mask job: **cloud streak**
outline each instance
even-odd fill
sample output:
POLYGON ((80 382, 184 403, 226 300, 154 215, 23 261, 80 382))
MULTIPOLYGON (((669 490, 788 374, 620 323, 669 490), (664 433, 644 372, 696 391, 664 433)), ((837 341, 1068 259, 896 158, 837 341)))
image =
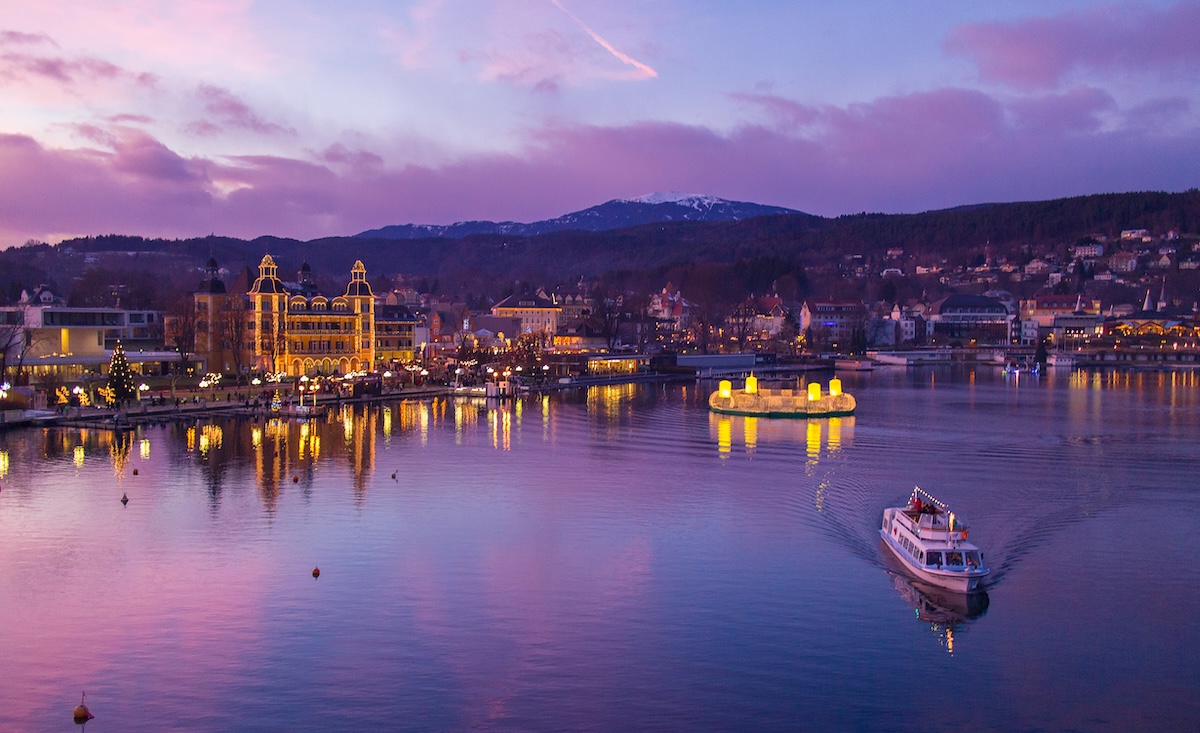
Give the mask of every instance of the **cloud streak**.
POLYGON ((560 0, 548 0, 578 25, 593 40, 615 58, 636 70, 635 78, 640 79, 655 78, 659 75, 656 70, 619 50, 584 23, 581 19, 561 4, 560 0))

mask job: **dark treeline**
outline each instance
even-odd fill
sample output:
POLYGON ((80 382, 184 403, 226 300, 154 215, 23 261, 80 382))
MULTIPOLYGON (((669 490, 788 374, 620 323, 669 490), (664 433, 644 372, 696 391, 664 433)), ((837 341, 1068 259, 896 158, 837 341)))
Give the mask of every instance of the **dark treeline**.
POLYGON ((442 294, 477 300, 511 293, 518 282, 550 286, 588 280, 633 292, 654 292, 669 281, 684 288, 703 281, 744 293, 760 293, 775 286, 787 297, 802 297, 810 290, 816 272, 828 272, 847 255, 858 254, 869 260, 879 260, 889 248, 902 248, 911 262, 973 263, 992 253, 1027 259, 1040 250, 1066 246, 1093 234, 1116 238, 1122 230, 1143 228, 1160 235, 1171 229, 1190 234, 1200 226, 1200 191, 1194 189, 1181 193, 1150 192, 1094 195, 1048 201, 980 205, 908 215, 856 214, 831 219, 803 214, 769 216, 732 222, 685 222, 654 224, 607 232, 566 231, 532 237, 480 235, 459 239, 387 240, 344 237, 302 241, 270 237, 247 240, 215 236, 178 240, 112 235, 67 240, 58 245, 33 245, 0 251, 0 300, 11 304, 22 290, 44 282, 75 303, 98 304, 106 291, 123 295, 123 304, 162 308, 200 281, 200 269, 211 254, 229 272, 228 283, 270 252, 288 280, 306 260, 323 283, 345 283, 354 260, 362 258, 374 283, 384 284, 391 275, 403 274, 430 285, 436 282, 442 294))

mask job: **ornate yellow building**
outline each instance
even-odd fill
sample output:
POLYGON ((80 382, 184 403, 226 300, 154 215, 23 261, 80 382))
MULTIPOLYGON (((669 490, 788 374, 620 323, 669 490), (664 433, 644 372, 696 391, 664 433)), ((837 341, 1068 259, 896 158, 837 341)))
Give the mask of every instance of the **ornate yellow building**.
POLYGON ((355 261, 345 294, 331 298, 319 294, 311 295, 289 292, 277 274, 277 266, 269 254, 259 264, 259 275, 247 294, 250 302, 252 341, 254 348, 254 366, 266 372, 283 372, 291 376, 346 373, 373 370, 376 360, 374 297, 366 278, 366 269, 361 261, 355 261))

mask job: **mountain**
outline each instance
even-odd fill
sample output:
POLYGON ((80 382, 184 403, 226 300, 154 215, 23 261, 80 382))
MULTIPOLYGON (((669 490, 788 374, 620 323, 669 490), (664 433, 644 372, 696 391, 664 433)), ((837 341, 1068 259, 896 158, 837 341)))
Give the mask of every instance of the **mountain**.
POLYGON ((736 221, 768 215, 803 213, 791 209, 690 194, 656 193, 632 199, 617 199, 553 219, 530 223, 477 221, 458 222, 450 225, 392 225, 356 234, 356 238, 387 239, 459 238, 479 234, 525 237, 561 231, 606 231, 648 224, 684 221, 736 221))

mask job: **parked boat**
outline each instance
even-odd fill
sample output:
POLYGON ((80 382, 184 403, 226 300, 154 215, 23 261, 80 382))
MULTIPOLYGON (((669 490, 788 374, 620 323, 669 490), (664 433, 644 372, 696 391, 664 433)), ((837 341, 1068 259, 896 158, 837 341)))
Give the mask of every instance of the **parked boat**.
POLYGON ((977 592, 983 589, 983 580, 989 573, 979 548, 968 541, 968 528, 965 522, 950 511, 948 506, 918 487, 914 489, 906 506, 885 508, 880 532, 887 545, 902 563, 906 571, 919 579, 936 586, 961 593, 977 592))
POLYGON ((875 366, 874 362, 869 359, 843 359, 839 358, 834 360, 834 366, 836 370, 843 371, 869 371, 874 370, 875 366))
POLYGON ((850 416, 856 408, 856 402, 853 396, 842 392, 840 379, 835 378, 830 380, 828 393, 823 393, 820 383, 810 382, 806 390, 780 389, 765 389, 759 387, 757 378, 752 375, 747 378, 743 391, 734 391, 729 380, 719 381, 718 390, 710 394, 709 401, 710 410, 717 413, 753 417, 784 418, 816 418, 850 416))

